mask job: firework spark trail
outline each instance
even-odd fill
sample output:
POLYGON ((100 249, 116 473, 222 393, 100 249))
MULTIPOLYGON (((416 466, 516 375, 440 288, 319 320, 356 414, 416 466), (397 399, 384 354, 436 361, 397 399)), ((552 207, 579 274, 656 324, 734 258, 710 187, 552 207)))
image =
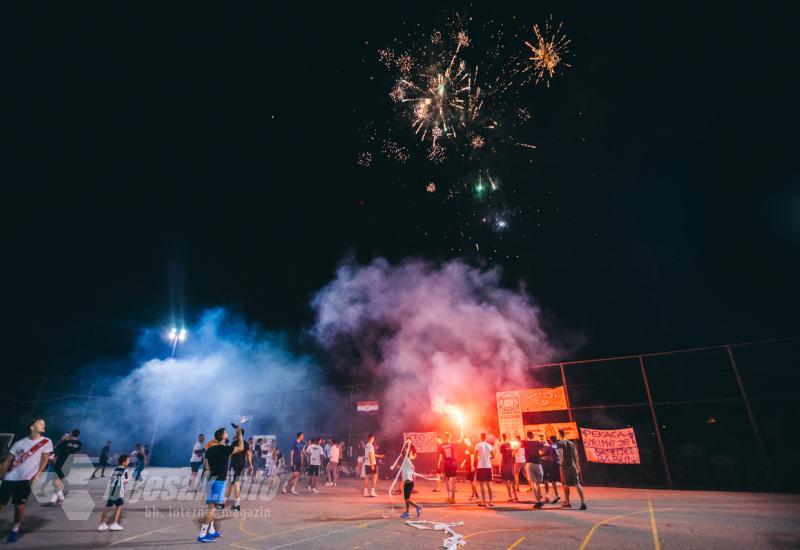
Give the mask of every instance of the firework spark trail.
POLYGON ((525 40, 525 44, 531 51, 532 55, 529 59, 530 63, 521 69, 521 74, 530 73, 522 83, 527 83, 533 80, 535 85, 544 80, 550 87, 550 80, 554 77, 556 68, 560 64, 566 67, 571 66, 562 60, 568 52, 568 47, 571 41, 563 32, 563 23, 559 23, 553 31, 552 16, 550 16, 545 23, 543 32, 537 23, 532 27, 536 39, 534 45, 525 40))

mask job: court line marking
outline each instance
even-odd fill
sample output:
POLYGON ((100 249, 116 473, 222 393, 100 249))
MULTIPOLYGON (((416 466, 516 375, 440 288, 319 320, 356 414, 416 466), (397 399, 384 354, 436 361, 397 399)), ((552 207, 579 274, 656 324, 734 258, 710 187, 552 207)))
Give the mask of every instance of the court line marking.
MULTIPOLYGON (((237 543, 232 543, 231 547, 241 548, 249 550, 254 550, 249 547, 244 545, 246 544, 267 539, 268 538, 279 536, 295 532, 322 526, 322 522, 318 522, 313 525, 309 525, 295 528, 279 532, 262 535, 258 535, 253 538, 237 543)), ((354 519, 367 514, 374 513, 374 510, 370 510, 365 512, 345 517, 338 521, 354 519)))
POLYGON ((526 537, 524 536, 522 536, 515 542, 509 546, 508 545, 507 550, 513 550, 513 548, 514 548, 524 541, 526 537))
POLYGON ((107 545, 107 547, 110 547, 125 543, 142 537, 157 533, 166 531, 180 526, 184 524, 180 524, 178 525, 174 525, 151 531, 132 536, 122 540, 116 541, 107 545))
MULTIPOLYGON (((272 550, 276 550, 317 539, 359 528, 365 528, 370 525, 384 521, 395 519, 393 516, 388 518, 382 518, 354 526, 346 527, 346 528, 321 534, 301 540, 295 541, 271 548, 272 550)), ((443 513, 444 516, 451 516, 456 513, 460 512, 460 510, 453 510, 443 513)))
MULTIPOLYGON (((578 550, 584 550, 597 529, 601 526, 610 522, 621 518, 640 514, 649 513, 648 509, 643 511, 638 511, 609 517, 596 523, 587 534, 578 550)), ((653 510, 653 512, 660 511, 660 512, 674 510, 674 508, 664 508, 662 509, 653 510)))
POLYGON ((660 550, 660 544, 657 531, 655 516, 651 497, 648 497, 648 507, 651 523, 654 545, 655 550, 660 550))

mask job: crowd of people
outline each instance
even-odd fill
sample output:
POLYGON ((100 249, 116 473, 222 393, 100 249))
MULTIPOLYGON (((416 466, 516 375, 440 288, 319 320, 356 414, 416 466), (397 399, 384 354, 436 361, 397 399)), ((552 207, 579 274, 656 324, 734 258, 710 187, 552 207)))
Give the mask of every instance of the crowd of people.
MULTIPOLYGON (((323 437, 306 438, 304 432, 298 432, 286 456, 276 447, 274 439, 245 439, 245 430, 233 423, 234 432, 232 440, 226 427, 217 429, 209 442, 201 432, 193 444, 189 460, 190 472, 188 482, 191 491, 204 493, 206 507, 197 542, 211 542, 220 536, 215 522, 217 511, 228 505, 230 510, 239 512, 242 481, 279 483, 283 494, 299 495, 298 486, 304 475, 308 493, 318 494, 321 486, 336 487, 345 452, 345 442, 323 437)), ((528 431, 525 441, 518 434, 513 440, 505 433, 493 445, 482 432, 475 446, 467 437, 454 441, 448 432, 438 444, 434 492, 439 490, 444 479, 447 503, 456 504, 457 480, 462 473, 471 489, 470 501, 477 500, 480 507, 493 508, 494 457, 499 456, 499 477, 508 494, 508 502, 520 502, 520 492, 526 487, 534 499, 534 508, 561 501, 559 483, 565 495, 561 507, 571 508, 570 487, 575 487, 580 499, 580 509, 586 510, 577 449, 561 429, 558 437, 543 438, 528 431)), ((69 457, 82 449, 79 429, 68 432, 55 446, 45 435, 45 420, 36 417, 28 425, 28 437, 19 440, 11 448, 8 457, 0 463, 0 509, 10 501, 14 504, 14 524, 6 540, 17 541, 31 487, 49 466, 53 487, 50 505, 61 505, 66 493, 64 467, 69 457)), ((130 492, 135 489, 149 460, 149 446, 137 443, 130 454, 121 454, 114 461, 111 441, 107 441, 100 453, 97 465, 89 479, 104 478, 106 469, 112 468, 105 495, 106 504, 100 515, 99 531, 118 531, 124 529, 120 523, 128 482, 134 480, 130 492)), ((415 471, 417 451, 408 439, 391 469, 398 467, 392 486, 397 487, 396 494, 403 494, 406 510, 402 517, 408 517, 412 507, 420 516, 423 506, 412 500, 415 477, 425 477, 415 471)), ((363 498, 377 498, 379 461, 386 456, 379 453, 373 433, 356 450, 356 473, 363 481, 363 498)))

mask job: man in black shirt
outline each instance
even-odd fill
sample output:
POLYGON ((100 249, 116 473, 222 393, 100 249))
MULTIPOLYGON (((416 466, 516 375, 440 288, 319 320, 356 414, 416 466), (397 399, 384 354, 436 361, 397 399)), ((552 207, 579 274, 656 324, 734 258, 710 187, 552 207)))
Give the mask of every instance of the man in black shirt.
MULTIPOLYGON (((230 462, 230 469, 232 473, 232 483, 228 485, 225 498, 230 498, 232 491, 234 495, 234 505, 230 508, 234 511, 240 511, 240 502, 241 480, 242 474, 245 467, 252 467, 252 459, 249 441, 243 441, 243 451, 231 455, 230 462)), ((231 445, 234 449, 238 443, 236 440, 231 445)), ((243 440, 244 430, 241 428, 241 436, 243 440)))
POLYGON ((93 472, 90 479, 94 479, 96 476, 98 470, 101 470, 101 477, 105 477, 105 469, 107 466, 111 448, 111 443, 110 439, 106 444, 101 450, 99 458, 99 462, 97 467, 93 472))
POLYGON ((77 439, 80 434, 80 430, 75 429, 67 435, 55 446, 53 454, 55 458, 52 469, 57 474, 53 481, 56 492, 51 499, 51 505, 55 505, 64 501, 64 484, 63 480, 67 475, 62 471, 65 464, 70 455, 79 452, 82 446, 82 442, 77 439))
POLYGON ((533 431, 527 431, 527 440, 523 443, 525 451, 526 457, 525 473, 536 500, 534 507, 540 509, 543 505, 539 485, 543 479, 543 473, 541 463, 541 452, 543 447, 542 443, 533 439, 533 431))
POLYGON ((539 435, 542 445, 542 457, 541 461, 543 470, 544 488, 543 493, 545 502, 549 502, 549 484, 552 483, 554 495, 553 503, 557 503, 560 499, 558 491, 557 484, 560 479, 559 463, 555 446, 556 436, 551 436, 552 444, 544 439, 544 435, 539 435))
POLYGON ((223 443, 229 437, 225 428, 220 428, 214 432, 214 444, 205 451, 205 469, 208 473, 206 488, 206 498, 207 510, 204 517, 200 533, 197 538, 198 542, 211 542, 221 535, 215 528, 214 521, 217 504, 224 504, 225 498, 225 489, 229 458, 244 451, 244 441, 241 428, 237 425, 234 445, 228 446, 223 443))

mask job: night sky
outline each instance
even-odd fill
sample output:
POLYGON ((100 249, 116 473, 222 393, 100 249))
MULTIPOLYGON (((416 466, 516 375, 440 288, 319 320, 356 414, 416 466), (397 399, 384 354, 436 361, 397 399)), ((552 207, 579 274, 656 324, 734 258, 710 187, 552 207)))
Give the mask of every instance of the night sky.
POLYGON ((127 356, 141 328, 168 325, 174 312, 190 321, 207 307, 226 306, 264 327, 298 333, 313 320, 308 298, 330 280, 338 263, 349 253, 364 262, 381 255, 395 262, 412 255, 440 261, 461 256, 474 265, 502 266, 507 287, 524 286, 542 307, 548 327, 559 339, 581 343, 569 357, 582 358, 798 335, 800 267, 800 184, 797 160, 797 49, 793 15, 766 4, 683 9, 660 3, 635 6, 479 2, 460 11, 478 21, 491 19, 509 25, 541 23, 552 13, 573 40, 570 70, 523 95, 534 118, 525 139, 538 147, 523 160, 509 158, 502 169, 526 215, 515 218, 496 255, 454 251, 445 236, 453 211, 425 202, 426 165, 364 169, 356 165, 365 120, 387 118, 385 77, 375 52, 413 25, 432 26, 457 6, 398 3, 379 5, 261 3, 257 5, 169 8, 154 4, 4 6, 3 105, 4 148, 2 218, 5 368, 31 375, 71 372, 94 360, 127 356))

